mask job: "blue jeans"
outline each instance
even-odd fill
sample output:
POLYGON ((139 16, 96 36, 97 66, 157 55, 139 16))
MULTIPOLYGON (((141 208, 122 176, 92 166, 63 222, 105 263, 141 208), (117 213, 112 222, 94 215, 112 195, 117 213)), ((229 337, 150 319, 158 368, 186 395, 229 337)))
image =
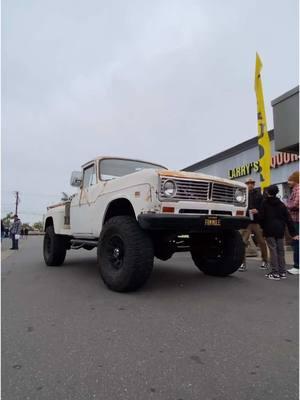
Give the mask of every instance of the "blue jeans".
MULTIPOLYGON (((293 253, 294 267, 298 269, 299 269, 299 241, 294 239, 292 243, 293 249, 294 255, 293 253)), ((299 235, 299 222, 295 222, 294 225, 295 228, 297 232, 297 235, 299 235)))

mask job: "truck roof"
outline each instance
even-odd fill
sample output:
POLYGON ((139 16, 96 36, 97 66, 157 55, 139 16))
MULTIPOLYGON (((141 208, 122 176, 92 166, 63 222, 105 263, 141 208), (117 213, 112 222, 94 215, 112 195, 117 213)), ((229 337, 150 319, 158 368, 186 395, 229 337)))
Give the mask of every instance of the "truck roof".
POLYGON ((93 162, 102 160, 103 159, 115 159, 133 161, 143 162, 145 163, 152 164, 163 167, 163 168, 167 169, 166 167, 158 163, 150 161, 143 160, 131 158, 116 156, 99 156, 85 163, 81 166, 83 168, 87 166, 93 162))

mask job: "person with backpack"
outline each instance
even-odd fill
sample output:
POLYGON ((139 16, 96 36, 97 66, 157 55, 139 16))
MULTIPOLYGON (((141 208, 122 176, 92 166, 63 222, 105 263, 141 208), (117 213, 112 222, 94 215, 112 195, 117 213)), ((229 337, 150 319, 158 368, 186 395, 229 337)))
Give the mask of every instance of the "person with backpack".
POLYGON ((270 252, 270 260, 271 272, 266 275, 267 279, 274 280, 286 279, 286 270, 285 259, 284 242, 285 228, 287 227, 294 240, 299 240, 295 227, 287 208, 281 200, 276 197, 279 191, 278 187, 275 185, 271 185, 266 190, 266 197, 262 204, 259 214, 259 221, 270 252))

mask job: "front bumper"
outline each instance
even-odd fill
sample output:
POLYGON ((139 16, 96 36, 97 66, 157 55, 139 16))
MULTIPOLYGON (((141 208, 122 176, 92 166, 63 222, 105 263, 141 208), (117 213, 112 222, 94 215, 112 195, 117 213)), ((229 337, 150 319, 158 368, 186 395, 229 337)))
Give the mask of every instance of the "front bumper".
POLYGON ((140 214, 138 217, 138 221, 141 227, 146 230, 156 230, 171 231, 180 233, 209 232, 219 230, 233 230, 246 229, 251 220, 247 217, 223 216, 195 215, 165 214, 150 214, 140 214))

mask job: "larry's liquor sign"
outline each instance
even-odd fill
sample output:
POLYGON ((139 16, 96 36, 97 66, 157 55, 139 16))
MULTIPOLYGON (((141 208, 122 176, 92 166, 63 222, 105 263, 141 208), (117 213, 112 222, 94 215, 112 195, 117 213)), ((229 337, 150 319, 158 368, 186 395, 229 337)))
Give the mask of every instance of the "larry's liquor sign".
MULTIPOLYGON (((259 165, 259 161, 254 161, 239 167, 237 167, 228 171, 228 175, 230 179, 233 179, 243 177, 249 175, 253 172, 254 172, 258 173, 260 164, 259 165)), ((272 157, 271 162, 271 168, 277 168, 279 167, 299 160, 299 155, 295 154, 285 153, 278 153, 272 157)))

